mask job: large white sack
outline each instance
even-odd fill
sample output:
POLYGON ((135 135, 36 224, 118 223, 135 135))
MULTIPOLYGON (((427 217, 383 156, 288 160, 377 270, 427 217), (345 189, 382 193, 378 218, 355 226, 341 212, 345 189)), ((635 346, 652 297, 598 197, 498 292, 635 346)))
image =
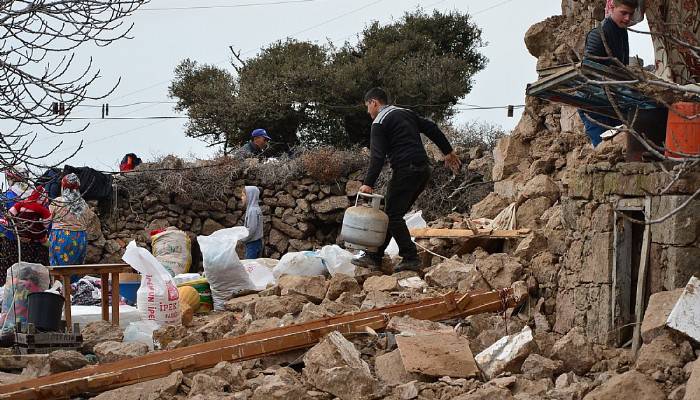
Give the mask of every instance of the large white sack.
POLYGON ((185 232, 171 227, 164 231, 152 236, 151 241, 153 254, 172 276, 184 273, 188 271, 191 265, 191 245, 190 240, 185 232))
POLYGON ((141 284, 137 292, 137 306, 143 320, 152 320, 162 325, 167 324, 176 325, 181 323, 178 289, 170 274, 149 251, 136 245, 135 241, 131 241, 128 245, 122 259, 142 274, 141 284))
POLYGON ((256 288, 238 257, 236 250, 237 242, 248 235, 248 229, 244 227, 234 227, 219 230, 208 236, 198 236, 197 240, 201 249, 203 260, 204 273, 209 283, 212 294, 214 310, 223 310, 225 302, 236 295, 250 291, 256 288))
POLYGON ((325 275, 327 270, 323 260, 317 252, 311 251, 304 251, 302 252, 291 252, 284 255, 280 260, 273 270, 273 274, 276 279, 285 274, 290 275, 308 276, 325 275))
POLYGON ((337 274, 343 274, 351 276, 354 276, 355 272, 355 266, 351 262, 353 254, 337 245, 327 245, 322 247, 319 253, 323 260, 331 276, 335 276, 337 274))
MULTIPOLYGON (((426 228, 428 227, 427 222, 423 219, 422 214, 422 210, 419 211, 408 213, 404 216, 408 229, 426 228)), ((392 256, 397 256, 399 253, 399 249, 397 243, 393 237, 390 242, 385 251, 385 254, 392 256)), ((413 237, 412 240, 415 241, 413 237)))
POLYGON ((273 274, 271 266, 270 268, 263 262, 256 259, 251 259, 249 260, 241 260, 241 262, 250 279, 258 291, 266 289, 268 285, 272 285, 276 284, 276 280, 273 274))

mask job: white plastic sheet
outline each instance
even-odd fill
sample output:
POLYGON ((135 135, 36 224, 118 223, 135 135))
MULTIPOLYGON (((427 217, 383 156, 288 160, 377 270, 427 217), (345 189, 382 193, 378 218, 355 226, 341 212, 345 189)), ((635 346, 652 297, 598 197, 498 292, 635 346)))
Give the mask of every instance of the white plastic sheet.
POLYGON ((127 343, 132 342, 144 343, 144 344, 148 345, 150 350, 154 350, 153 332, 159 328, 159 325, 154 321, 146 321, 142 320, 140 321, 132 322, 124 331, 123 342, 127 343))
POLYGON ((282 275, 286 274, 289 275, 312 276, 319 275, 324 275, 328 272, 322 257, 317 252, 311 251, 304 251, 302 252, 291 252, 284 255, 280 260, 273 270, 274 277, 277 279, 282 275))
MULTIPOLYGON (((404 216, 408 229, 426 228, 428 227, 427 222, 423 219, 421 210, 409 213, 404 216)), ((392 238, 390 242, 385 251, 385 254, 392 256, 397 256, 399 253, 399 249, 396 241, 392 238)), ((415 241, 414 237, 411 239, 415 241)))
POLYGON ((198 236, 198 241, 203 257, 204 272, 210 286, 215 310, 223 310, 225 302, 236 295, 255 290, 255 286, 238 257, 235 249, 238 241, 248 235, 248 229, 244 227, 234 227, 219 230, 208 236, 198 236))
POLYGON ((161 324, 180 324, 179 294, 176 286, 170 274, 148 250, 138 247, 133 240, 128 245, 122 259, 142 274, 141 284, 137 292, 137 306, 144 320, 151 320, 161 324))
POLYGON ((331 276, 335 276, 337 274, 342 274, 352 276, 355 274, 355 266, 351 262, 353 254, 337 245, 325 245, 319 252, 320 257, 323 259, 326 267, 331 276))
POLYGON ((249 260, 241 260, 241 261, 250 279, 258 291, 266 289, 268 285, 274 285, 276 281, 271 268, 265 265, 266 264, 255 259, 249 260))

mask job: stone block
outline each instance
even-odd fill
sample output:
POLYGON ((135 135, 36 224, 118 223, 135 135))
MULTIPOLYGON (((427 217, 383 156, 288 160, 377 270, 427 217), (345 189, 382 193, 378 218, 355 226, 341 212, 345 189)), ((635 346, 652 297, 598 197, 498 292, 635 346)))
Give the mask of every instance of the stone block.
POLYGON ((586 337, 582 328, 578 327, 571 330, 563 337, 555 343, 552 349, 552 358, 556 360, 561 360, 564 364, 564 369, 573 371, 580 375, 587 373, 597 360, 593 355, 593 347, 586 337))
MULTIPOLYGON (((696 199, 690 203, 684 208, 666 220, 660 223, 651 225, 651 235, 654 242, 659 243, 677 246, 688 246, 696 243, 700 238, 700 225, 697 219, 700 214, 700 200, 696 199)), ((654 196, 652 199, 652 219, 660 218, 678 207, 687 200, 689 196, 654 196)))
POLYGON ((584 400, 627 400, 631 399, 640 400, 650 400, 665 399, 666 395, 659 384, 650 378, 636 371, 627 371, 629 372, 614 376, 584 397, 584 400))
POLYGON ((278 285, 281 290, 281 295, 284 296, 291 294, 295 294, 303 296, 311 302, 318 304, 325 298, 327 289, 326 280, 324 276, 309 276, 287 275, 282 275, 278 281, 278 285))
POLYGON ((418 373, 411 373, 407 372, 401 359, 401 355, 398 349, 393 351, 376 357, 375 360, 375 374, 381 381, 389 385, 398 385, 417 380, 423 380, 422 375, 418 373))
POLYGON ((303 372, 307 382, 318 389, 332 394, 342 400, 365 399, 373 399, 381 396, 382 386, 372 375, 366 362, 361 359, 359 351, 353 345, 338 332, 334 331, 305 354, 304 359, 305 366, 303 372))
POLYGON ((406 371, 418 373, 425 375, 438 377, 447 376, 455 378, 468 378, 478 375, 479 370, 469 347, 469 341, 464 337, 451 332, 444 333, 434 332, 420 334, 413 336, 397 336, 396 339, 402 362, 406 371))
POLYGON ((666 322, 673 308, 683 292, 683 289, 677 289, 673 291, 665 291, 652 294, 649 299, 648 305, 645 312, 641 328, 641 335, 644 343, 650 343, 652 340, 661 335, 666 328, 666 322))

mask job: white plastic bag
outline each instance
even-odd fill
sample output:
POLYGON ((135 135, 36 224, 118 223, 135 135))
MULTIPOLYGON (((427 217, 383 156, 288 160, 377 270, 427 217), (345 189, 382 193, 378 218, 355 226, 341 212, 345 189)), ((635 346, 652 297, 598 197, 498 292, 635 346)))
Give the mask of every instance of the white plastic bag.
MULTIPOLYGON (((422 214, 422 210, 419 211, 408 213, 403 217, 409 230, 417 228, 427 228, 427 222, 423 219, 422 214)), ((399 253, 399 249, 395 239, 392 238, 390 242, 385 251, 385 254, 392 256, 397 256, 399 253)), ((414 240, 414 238, 411 239, 414 240)))
POLYGON ((276 279, 285 274, 290 275, 308 276, 323 275, 328 271, 322 259, 317 252, 311 251, 304 251, 302 252, 291 252, 284 255, 280 260, 273 270, 273 274, 276 279))
POLYGON ((268 285, 275 285, 276 280, 272 272, 272 268, 268 267, 262 262, 255 259, 241 261, 250 279, 254 285, 256 290, 262 290, 266 289, 268 285))
POLYGON ((151 242, 153 254, 163 266, 172 276, 184 273, 188 271, 191 265, 191 245, 190 240, 186 233, 171 227, 162 232, 152 236, 151 242))
POLYGON ((3 292, 3 296, 2 313, 0 313, 0 325, 2 334, 6 334, 13 331, 16 321, 27 324, 28 312, 28 297, 31 293, 44 291, 50 287, 50 278, 48 269, 44 265, 25 262, 16 263, 6 271, 7 276, 3 292))
POLYGON ((136 245, 135 241, 131 241, 128 245, 122 259, 142 274, 141 284, 137 292, 137 307, 142 316, 142 320, 151 320, 161 325, 168 324, 176 325, 181 323, 178 290, 170 274, 149 251, 136 245))
POLYGON ((353 254, 337 245, 327 245, 320 249, 319 254, 323 259, 330 275, 334 276, 337 274, 343 274, 351 276, 354 276, 355 272, 355 266, 351 262, 353 254))
POLYGON ((249 277, 236 252, 236 245, 238 241, 248 235, 248 230, 244 227, 233 227, 219 230, 208 236, 198 236, 198 241, 203 257, 203 264, 205 275, 211 288, 214 310, 224 310, 224 303, 232 297, 239 294, 254 290, 256 287, 249 277))
POLYGON ((132 342, 138 342, 148 345, 150 350, 154 350, 153 332, 159 328, 159 324, 154 321, 143 320, 139 321, 133 322, 124 330, 123 342, 127 343, 132 342))

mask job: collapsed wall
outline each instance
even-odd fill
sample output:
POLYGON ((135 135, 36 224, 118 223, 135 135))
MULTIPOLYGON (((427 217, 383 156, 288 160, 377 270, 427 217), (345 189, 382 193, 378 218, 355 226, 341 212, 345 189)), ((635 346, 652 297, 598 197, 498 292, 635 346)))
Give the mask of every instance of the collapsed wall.
MULTIPOLYGON (((93 226, 89 233, 88 263, 104 263, 121 262, 121 257, 128 242, 134 239, 141 247, 150 247, 150 231, 173 226, 186 232, 193 246, 193 266, 196 270, 200 261, 196 239, 196 235, 208 235, 219 229, 244 225, 245 210, 241 197, 244 185, 255 185, 260 189, 264 228, 265 257, 278 258, 288 252, 310 250, 329 244, 337 243, 344 210, 353 204, 368 162, 366 154, 359 152, 323 149, 310 151, 294 158, 287 158, 261 163, 253 159, 245 161, 226 159, 192 163, 186 163, 174 157, 155 163, 144 165, 134 172, 115 178, 115 195, 110 205, 100 208, 100 226, 93 226)), ((433 171, 434 178, 415 206, 425 210, 424 215, 440 214, 446 208, 467 209, 492 189, 488 182, 452 200, 446 198, 463 180, 482 181, 490 174, 492 159, 478 148, 460 152, 462 160, 467 166, 460 176, 447 181, 447 169, 437 165, 433 171), (442 197, 439 202, 434 202, 432 197, 442 197)), ((385 171, 378 181, 378 192, 382 194, 388 175, 385 171)))

